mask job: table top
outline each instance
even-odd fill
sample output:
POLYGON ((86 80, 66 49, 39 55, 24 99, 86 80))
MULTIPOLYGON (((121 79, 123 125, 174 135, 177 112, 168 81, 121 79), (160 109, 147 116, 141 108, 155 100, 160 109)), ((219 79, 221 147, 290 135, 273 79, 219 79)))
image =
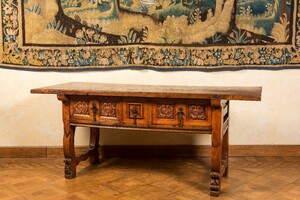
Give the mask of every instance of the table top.
POLYGON ((212 86, 189 86, 157 85, 144 85, 122 84, 98 83, 76 82, 70 82, 51 86, 33 89, 32 88, 31 93, 46 94, 78 95, 95 96, 129 97, 139 97, 162 98, 173 98, 196 99, 213 99, 236 100, 243 100, 260 101, 261 97, 262 87, 234 87, 212 86))

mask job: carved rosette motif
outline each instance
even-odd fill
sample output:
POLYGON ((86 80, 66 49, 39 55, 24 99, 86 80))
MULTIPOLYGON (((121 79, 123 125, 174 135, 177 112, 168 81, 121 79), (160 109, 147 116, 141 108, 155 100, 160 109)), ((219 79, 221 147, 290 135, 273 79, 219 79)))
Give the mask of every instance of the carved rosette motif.
POLYGON ((201 105, 189 105, 188 108, 188 118, 195 120, 203 120, 207 119, 207 117, 205 111, 206 107, 201 105))
POLYGON ((116 110, 117 104, 115 103, 101 103, 101 109, 100 116, 107 117, 116 117, 116 110))
POLYGON ((88 102, 84 101, 76 101, 75 103, 74 110, 74 114, 79 115, 89 115, 89 107, 88 102))
POLYGON ((164 119, 173 119, 175 118, 174 111, 174 105, 168 105, 162 104, 158 104, 157 107, 157 118, 164 119))

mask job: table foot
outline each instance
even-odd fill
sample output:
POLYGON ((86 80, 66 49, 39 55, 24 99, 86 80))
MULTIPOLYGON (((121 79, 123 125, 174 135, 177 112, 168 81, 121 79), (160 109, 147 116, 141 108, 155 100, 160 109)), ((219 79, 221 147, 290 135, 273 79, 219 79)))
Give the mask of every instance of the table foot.
POLYGON ((219 196, 220 190, 220 173, 218 172, 211 172, 210 176, 211 176, 210 194, 212 196, 219 196))
POLYGON ((76 176, 76 163, 74 160, 73 162, 71 158, 66 158, 64 159, 65 167, 65 178, 70 179, 75 178, 76 176))

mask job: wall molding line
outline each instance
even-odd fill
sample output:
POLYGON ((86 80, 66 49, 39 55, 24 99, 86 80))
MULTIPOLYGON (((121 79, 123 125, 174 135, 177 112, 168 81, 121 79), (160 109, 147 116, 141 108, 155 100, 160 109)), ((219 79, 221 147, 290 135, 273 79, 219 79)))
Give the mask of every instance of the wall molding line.
MULTIPOLYGON (((210 146, 208 145, 138 145, 106 145, 100 147, 99 151, 103 158, 119 157, 203 157, 210 156, 210 146)), ((296 156, 300 156, 300 145, 230 145, 229 156, 296 156)), ((0 158, 40 158, 63 157, 63 150, 61 146, 53 147, 31 147, 25 146, 27 147, 0 147, 0 158)), ((76 148, 77 153, 78 152, 86 148, 86 147, 81 146, 76 148)))

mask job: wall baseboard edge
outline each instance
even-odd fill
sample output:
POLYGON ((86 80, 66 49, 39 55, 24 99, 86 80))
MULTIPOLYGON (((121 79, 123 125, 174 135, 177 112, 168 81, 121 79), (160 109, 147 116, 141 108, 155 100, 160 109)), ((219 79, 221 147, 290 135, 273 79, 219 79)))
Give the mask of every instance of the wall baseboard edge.
MULTIPOLYGON (((100 147, 99 152, 100 150, 101 157, 107 158, 116 157, 205 157, 210 156, 210 146, 208 145, 138 145, 105 145, 100 147)), ((230 145, 229 156, 300 156, 300 145, 230 145)), ((63 151, 62 147, 0 147, 0 158, 40 158, 63 157, 63 151)), ((76 152, 78 152, 86 148, 86 147, 81 146, 76 148, 76 152)))

